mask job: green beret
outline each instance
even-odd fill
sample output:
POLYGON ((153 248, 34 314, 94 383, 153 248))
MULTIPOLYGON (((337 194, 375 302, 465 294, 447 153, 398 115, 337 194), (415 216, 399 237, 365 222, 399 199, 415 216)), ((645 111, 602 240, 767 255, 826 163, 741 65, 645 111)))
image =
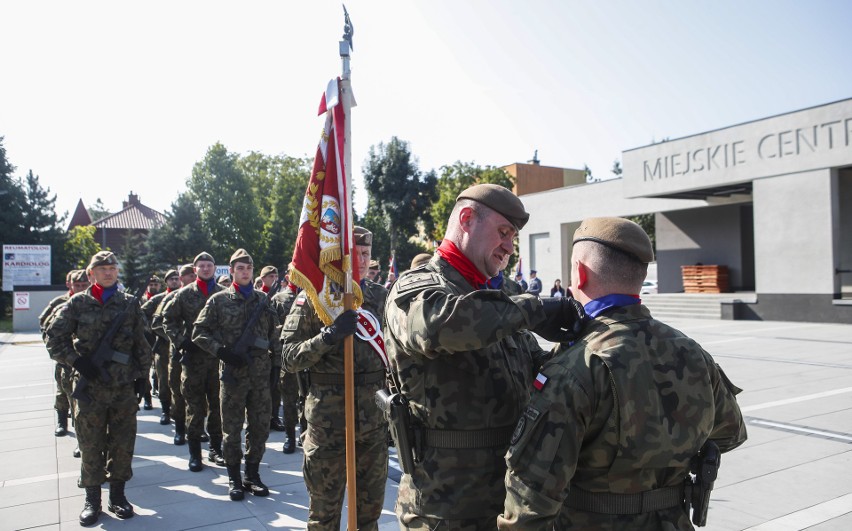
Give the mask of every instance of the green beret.
POLYGON ((70 281, 73 282, 89 282, 88 277, 86 270, 75 270, 71 272, 71 276, 70 281))
POLYGON ((163 278, 167 281, 172 277, 176 277, 178 276, 178 272, 174 269, 169 269, 163 278))
POLYGON ((148 282, 149 284, 153 282, 157 283, 161 283, 161 281, 159 277, 155 274, 156 275, 152 275, 148 280, 148 282))
POLYGON ((488 183, 473 185, 461 192, 456 199, 457 202, 462 199, 469 199, 480 203, 488 207, 502 215, 520 231, 528 221, 530 215, 526 212, 523 204, 519 198, 510 190, 502 186, 488 183))
POLYGON ((269 274, 278 274, 278 269, 275 267, 270 265, 266 265, 261 271, 260 276, 261 278, 269 274))
POLYGON ((353 230, 354 236, 354 242, 356 246, 372 246, 372 233, 367 229, 363 227, 355 226, 353 230))
POLYGON ((92 257, 87 269, 90 269, 98 266, 111 265, 118 265, 118 261, 115 255, 110 251, 102 251, 97 253, 92 257))
POLYGON ((194 265, 188 264, 181 266, 179 270, 179 275, 182 276, 189 274, 193 274, 195 272, 193 266, 194 265))
POLYGON ((631 256, 642 263, 649 263, 654 261, 654 253, 650 239, 643 229, 637 224, 624 218, 610 217, 612 218, 589 218, 583 221, 574 234, 573 243, 584 241, 592 241, 623 252, 631 256))
POLYGON ((229 263, 232 267, 235 263, 240 262, 247 263, 253 265, 253 261, 252 258, 247 251, 242 248, 240 248, 232 254, 229 263))
POLYGON ((231 279, 229 275, 220 275, 217 280, 217 284, 226 287, 230 286, 231 282, 231 279))
POLYGON ((426 253, 420 253, 413 258, 411 264, 410 269, 414 269, 429 262, 433 255, 426 253))
POLYGON ((197 255, 193 261, 193 265, 195 265, 200 261, 206 261, 213 262, 215 265, 215 259, 209 253, 205 252, 201 252, 201 253, 197 255))

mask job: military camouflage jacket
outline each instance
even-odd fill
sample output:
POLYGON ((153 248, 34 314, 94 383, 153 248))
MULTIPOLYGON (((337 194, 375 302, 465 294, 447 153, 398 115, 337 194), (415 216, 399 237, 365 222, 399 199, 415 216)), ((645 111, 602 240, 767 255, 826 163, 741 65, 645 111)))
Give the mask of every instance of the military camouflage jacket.
MULTIPOLYGON (((61 306, 50 322, 46 331, 47 337, 47 348, 52 359, 71 367, 79 356, 91 356, 114 318, 130 304, 133 296, 119 290, 103 305, 91 294, 91 287, 84 292, 79 293, 69 299, 67 303, 61 306)), ((110 386, 132 383, 136 378, 146 378, 152 362, 151 347, 145 338, 145 319, 137 302, 129 309, 129 313, 110 346, 116 351, 130 355, 130 362, 126 365, 108 361, 108 370, 111 376, 110 386)), ((104 385, 102 381, 91 382, 104 385)))
MULTIPOLYGON (((283 369, 293 373, 309 368, 311 373, 344 375, 344 341, 329 346, 322 341, 320 331, 324 326, 303 290, 296 298, 284 323, 281 336, 283 346, 282 361, 283 369)), ((327 427, 345 427, 343 386, 333 385, 317 385, 311 383, 305 405, 305 415, 309 423, 327 427)), ((384 386, 384 377, 372 384, 357 386, 356 395, 357 429, 365 431, 377 428, 386 424, 375 402, 374 391, 384 386)), ((369 344, 355 337, 353 344, 355 374, 385 372, 385 367, 378 355, 369 344)), ((361 284, 364 297, 362 308, 371 312, 382 322, 387 291, 384 287, 365 279, 361 284)))
POLYGON ((511 285, 504 285, 504 290, 476 290, 444 259, 437 255, 425 266, 402 274, 387 296, 385 341, 391 363, 402 385, 401 391, 409 399, 413 416, 420 425, 431 430, 489 430, 500 435, 501 443, 495 447, 467 449, 425 447, 423 462, 412 476, 404 475, 399 496, 410 493, 410 499, 401 501, 406 509, 418 514, 448 519, 495 518, 501 511, 505 491, 500 479, 505 473, 505 454, 511 432, 529 398, 529 385, 536 359, 541 357, 541 350, 528 330, 543 321, 545 316, 539 299, 531 294, 508 296, 511 285))
POLYGON ((48 324, 49 324, 49 320, 57 309, 60 306, 69 300, 72 294, 67 292, 51 300, 46 307, 38 317, 40 329, 43 335, 48 324))
POLYGON ((206 298, 197 283, 193 282, 176 291, 174 296, 163 309, 163 329, 176 349, 180 348, 185 340, 191 340, 193 333, 193 325, 209 298, 224 289, 216 283, 206 298))
POLYGON ((222 346, 234 347, 240 337, 247 323, 258 304, 266 304, 250 332, 262 343, 267 343, 265 348, 256 343, 250 349, 253 355, 280 351, 279 339, 275 336, 278 325, 277 315, 273 307, 267 304, 265 293, 255 289, 247 300, 233 285, 211 296, 199 314, 194 326, 192 341, 204 350, 214 356, 222 346))
MULTIPOLYGON (((279 292, 274 295, 272 299, 272 304, 278 316, 279 326, 276 332, 277 337, 281 338, 281 331, 295 299, 298 294, 288 285, 284 285, 279 292)), ((280 368, 282 363, 280 351, 275 351, 272 356, 272 365, 280 368)))
POLYGON ((156 312, 167 295, 172 292, 164 291, 155 295, 146 301, 141 308, 146 318, 149 332, 146 336, 154 349, 155 353, 161 355, 168 355, 169 351, 169 342, 166 338, 162 338, 154 329, 154 320, 156 312))
POLYGON ((562 505, 570 489, 621 494, 632 494, 681 484, 688 473, 689 462, 708 438, 713 439, 724 453, 746 441, 746 428, 734 395, 739 392, 705 350, 680 332, 652 318, 647 308, 639 304, 610 310, 588 323, 582 339, 558 351, 542 369, 539 385, 516 428, 507 458, 509 469, 506 476, 507 495, 504 515, 499 521, 501 529, 590 528, 623 529, 693 529, 686 513, 680 507, 622 517, 574 510, 562 505))

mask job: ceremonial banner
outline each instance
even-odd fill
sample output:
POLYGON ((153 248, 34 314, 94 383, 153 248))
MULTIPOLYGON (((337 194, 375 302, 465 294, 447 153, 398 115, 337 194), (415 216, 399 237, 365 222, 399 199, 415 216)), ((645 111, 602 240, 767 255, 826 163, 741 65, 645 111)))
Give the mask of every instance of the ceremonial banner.
POLYGON ((399 276, 397 261, 396 260, 395 255, 392 254, 389 260, 389 272, 393 273, 395 277, 399 276))
POLYGON ((363 295, 358 284, 360 280, 357 268, 351 268, 351 258, 353 254, 352 221, 347 218, 347 204, 349 197, 344 166, 344 108, 339 96, 338 79, 330 81, 321 101, 318 114, 326 114, 325 124, 318 147, 311 175, 305 195, 290 273, 290 281, 305 290, 322 321, 327 325, 332 323, 337 316, 345 310, 343 302, 345 278, 344 271, 352 269, 354 304, 359 308, 363 301, 363 295))

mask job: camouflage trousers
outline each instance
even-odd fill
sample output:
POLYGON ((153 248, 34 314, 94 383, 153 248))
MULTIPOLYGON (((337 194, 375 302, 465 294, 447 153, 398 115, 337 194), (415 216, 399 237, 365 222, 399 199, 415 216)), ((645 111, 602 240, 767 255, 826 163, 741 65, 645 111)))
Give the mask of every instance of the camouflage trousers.
POLYGON ((54 377, 56 385, 54 408, 56 411, 63 412, 69 412, 72 401, 73 401, 70 397, 70 392, 68 391, 70 384, 70 371, 65 368, 62 364, 56 362, 54 377), (63 382, 66 378, 69 382, 63 382))
POLYGON ((400 529, 408 531, 490 531, 497 529, 497 518, 493 517, 480 519, 445 520, 414 515, 409 514, 404 520, 400 520, 400 529))
POLYGON ((255 464, 261 462, 270 430, 270 400, 269 377, 271 366, 268 356, 259 356, 254 358, 252 365, 234 368, 232 373, 236 381, 233 385, 224 381, 220 383, 222 423, 224 437, 223 454, 227 465, 239 465, 243 456, 241 449, 243 424, 246 424, 246 447, 245 462, 255 464))
POLYGON ((185 424, 186 418, 186 404, 181 389, 182 371, 183 367, 178 360, 169 355, 168 386, 172 400, 170 414, 176 425, 185 424))
POLYGON ((169 386, 169 354, 165 354, 155 353, 155 369, 157 378, 159 399, 162 409, 169 410, 171 405, 171 392, 169 386))
POLYGON ((78 443, 81 454, 81 472, 78 484, 80 488, 99 486, 106 481, 116 481, 125 482, 131 479, 132 475, 131 465, 134 452, 137 429, 136 415, 138 407, 132 384, 105 386, 92 383, 87 390, 92 402, 77 401, 76 407, 75 428, 78 443))
MULTIPOLYGON (((303 470, 305 483, 310 496, 308 521, 308 530, 339 530, 346 481, 345 426, 325 427, 309 423, 303 442, 304 457, 303 470)), ((377 530, 383 506, 388 463, 387 428, 383 427, 366 432, 356 431, 357 528, 362 531, 377 530)))
POLYGON ((220 441, 222 437, 222 421, 220 407, 219 384, 219 360, 209 354, 192 353, 187 363, 183 364, 183 369, 181 379, 181 389, 186 405, 186 435, 189 440, 199 439, 205 431, 205 416, 207 423, 207 431, 212 441, 220 441))
POLYGON ((298 422, 299 418, 298 407, 298 385, 295 374, 281 371, 281 366, 273 368, 273 372, 278 371, 278 378, 276 383, 272 400, 273 408, 272 415, 275 416, 278 412, 278 407, 283 400, 283 423, 286 429, 294 428, 298 422))

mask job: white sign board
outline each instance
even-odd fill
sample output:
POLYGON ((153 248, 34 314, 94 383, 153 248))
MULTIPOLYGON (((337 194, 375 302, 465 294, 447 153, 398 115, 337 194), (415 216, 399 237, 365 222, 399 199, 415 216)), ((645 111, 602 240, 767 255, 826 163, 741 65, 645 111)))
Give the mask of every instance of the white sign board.
POLYGON ((230 267, 227 265, 221 266, 223 265, 217 265, 215 269, 215 276, 214 278, 218 280, 219 277, 223 275, 226 276, 230 276, 230 267))
POLYGON ((2 287, 3 291, 12 291, 15 285, 50 285, 51 245, 3 245, 3 278, 2 287))
POLYGON ((14 310, 30 310, 30 292, 14 292, 14 310))

